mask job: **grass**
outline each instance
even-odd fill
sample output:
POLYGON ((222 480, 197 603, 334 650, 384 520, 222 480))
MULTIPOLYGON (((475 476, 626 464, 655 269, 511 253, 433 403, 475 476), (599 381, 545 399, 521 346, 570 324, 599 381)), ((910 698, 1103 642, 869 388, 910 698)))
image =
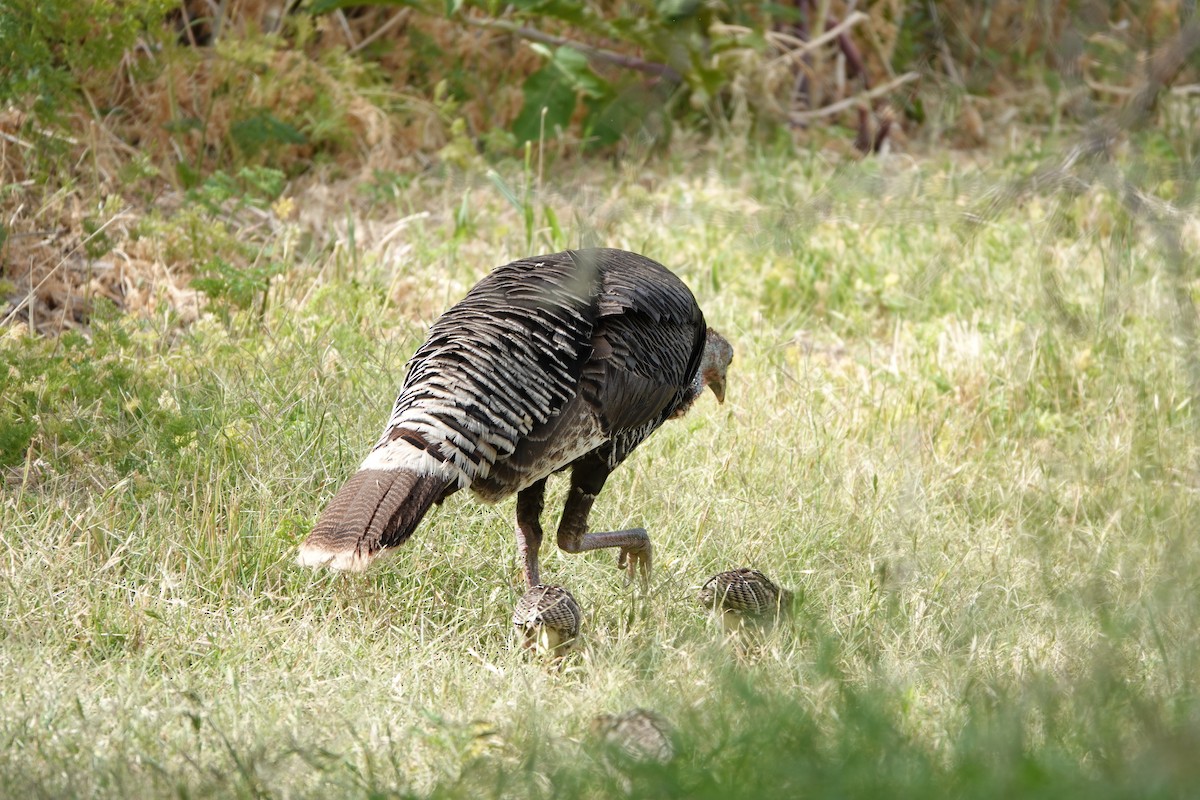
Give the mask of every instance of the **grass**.
MULTIPOLYGON (((656 574, 648 595, 624 585, 609 553, 580 557, 544 552, 545 576, 572 589, 585 609, 584 648, 556 672, 528 659, 507 622, 519 589, 509 501, 491 508, 459 495, 431 514, 407 547, 362 577, 315 575, 292 566, 296 544, 379 431, 409 355, 433 318, 491 266, 525 254, 528 218, 488 178, 419 180, 385 201, 307 221, 274 201, 243 237, 232 213, 204 245, 218 257, 251 241, 286 271, 249 286, 253 299, 183 325, 173 312, 98 315, 88 336, 35 337, 11 326, 0 339, 0 452, 7 466, 0 515, 0 796, 479 797, 670 796, 687 797, 1182 797, 1197 784, 1200 740, 1197 443, 1180 298, 1195 290, 1101 186, 1068 200, 1049 196, 1007 207, 966 239, 957 223, 965 201, 1030 166, 1028 155, 980 165, 928 158, 830 165, 815 157, 713 155, 642 170, 582 166, 537 200, 563 228, 533 230, 536 252, 562 236, 643 251, 677 270, 736 349, 725 406, 706 396, 684 420, 665 425, 613 476, 592 517, 598 530, 644 523, 656 543, 656 574), (694 589, 714 570, 754 565, 799 594, 796 617, 756 637, 728 641, 694 603, 694 589), (612 764, 587 731, 592 716, 642 705, 674 721, 681 755, 670 765, 612 764)), ((199 229, 196 207, 152 219, 151 236, 169 241, 199 229)), ((561 506, 562 486, 553 487, 548 517, 561 506)), ((503 179, 520 187, 519 164, 503 179)))

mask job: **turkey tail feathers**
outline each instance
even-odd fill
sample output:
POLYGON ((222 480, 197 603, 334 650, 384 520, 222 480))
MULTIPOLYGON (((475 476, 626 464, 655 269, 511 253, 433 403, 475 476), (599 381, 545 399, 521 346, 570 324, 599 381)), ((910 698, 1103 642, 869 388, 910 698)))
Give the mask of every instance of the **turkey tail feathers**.
POLYGON ((301 546, 297 559, 299 566, 324 567, 345 571, 362 571, 383 550, 401 545, 408 539, 431 505, 442 497, 452 482, 439 475, 422 474, 406 468, 386 469, 359 469, 337 493, 301 546))

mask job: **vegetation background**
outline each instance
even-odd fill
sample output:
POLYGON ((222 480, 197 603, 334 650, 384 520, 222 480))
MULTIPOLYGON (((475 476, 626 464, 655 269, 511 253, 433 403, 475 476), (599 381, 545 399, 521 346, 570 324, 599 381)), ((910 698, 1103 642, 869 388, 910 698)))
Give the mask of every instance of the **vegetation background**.
POLYGON ((9 0, 0 10, 0 796, 711 797, 1188 797, 1200 783, 1200 593, 1197 298, 1200 25, 1192 1, 791 2, 342 2, 338 0, 9 0), (625 585, 606 557, 546 557, 547 576, 573 590, 586 611, 582 648, 556 668, 531 659, 515 643, 508 617, 519 590, 509 504, 447 503, 395 557, 362 577, 311 575, 292 566, 296 544, 377 433, 411 353, 433 319, 491 267, 524 255, 593 243, 639 250, 678 271, 737 350, 725 406, 707 401, 654 436, 610 481, 593 517, 599 528, 644 523, 656 541, 657 575, 646 593, 625 585), (745 564, 797 590, 796 614, 774 626, 727 633, 694 604, 695 588, 712 572, 745 564), (649 706, 673 722, 677 756, 668 763, 631 761, 589 731, 597 713, 649 706))

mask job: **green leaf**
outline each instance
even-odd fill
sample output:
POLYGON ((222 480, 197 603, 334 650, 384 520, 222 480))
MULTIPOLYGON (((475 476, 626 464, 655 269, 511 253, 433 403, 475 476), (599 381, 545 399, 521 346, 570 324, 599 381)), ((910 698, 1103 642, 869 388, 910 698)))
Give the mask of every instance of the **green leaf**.
POLYGON ((540 141, 543 129, 543 108, 544 112, 544 130, 547 135, 552 135, 556 129, 567 127, 576 105, 576 89, 564 76, 561 70, 551 64, 528 76, 523 86, 524 104, 512 127, 512 131, 519 141, 540 141))
POLYGON ((230 128, 230 135, 237 147, 247 154, 255 154, 266 146, 274 144, 303 144, 307 141, 305 136, 291 124, 281 120, 268 111, 260 110, 252 116, 233 123, 230 128))
POLYGON ((325 14, 336 10, 353 7, 369 5, 384 6, 402 6, 418 8, 422 8, 422 4, 413 0, 315 0, 308 8, 309 13, 315 15, 325 14))
POLYGON ((239 267, 218 257, 211 259, 191 282, 193 287, 203 292, 212 300, 224 300, 235 307, 242 309, 249 308, 261 294, 268 290, 271 279, 285 271, 284 265, 276 263, 259 264, 239 267))
POLYGON ((495 170, 489 169, 487 173, 488 178, 515 209, 519 212, 523 211, 524 204, 518 199, 513 191, 499 174, 495 170))
POLYGON ((586 27, 590 16, 587 4, 578 2, 574 0, 517 0, 512 5, 517 9, 527 14, 531 17, 549 17, 578 26, 586 27))
POLYGON ((565 240, 562 229, 557 216, 552 207, 548 205, 543 205, 543 215, 547 225, 550 230, 550 243, 553 248, 557 249, 562 247, 565 240))
POLYGON ((518 117, 513 123, 512 130, 518 141, 537 141, 543 134, 550 135, 558 128, 567 126, 575 109, 577 94, 595 100, 609 97, 612 93, 611 85, 592 71, 587 56, 571 46, 560 46, 552 52, 544 46, 534 45, 537 52, 550 58, 550 63, 528 77, 523 87, 525 102, 518 117), (545 108, 544 130, 542 115, 545 108))
POLYGON ((200 171, 194 168, 188 163, 180 161, 176 163, 176 173, 181 185, 186 189, 192 189, 196 187, 201 183, 202 177, 200 171))
POLYGON ((661 100, 651 93, 632 89, 618 95, 610 94, 585 100, 587 114, 584 119, 584 131, 589 140, 588 147, 605 147, 618 142, 623 136, 644 126, 648 118, 661 113, 661 100))
POLYGON ((677 21, 688 18, 694 15, 701 5, 700 0, 658 0, 655 4, 658 14, 668 20, 677 21))
POLYGON ((163 129, 171 133, 184 133, 203 130, 204 125, 202 120, 196 117, 190 116, 185 116, 168 120, 162 124, 163 129))
POLYGON ((558 47, 554 54, 552 63, 571 84, 575 90, 580 92, 589 97, 601 97, 609 92, 609 85, 591 70, 587 57, 579 51, 569 46, 558 47))
POLYGON ((238 182, 252 199, 264 199, 268 202, 273 201, 281 195, 286 185, 286 175, 282 171, 268 167, 250 166, 239 170, 236 177, 238 182))

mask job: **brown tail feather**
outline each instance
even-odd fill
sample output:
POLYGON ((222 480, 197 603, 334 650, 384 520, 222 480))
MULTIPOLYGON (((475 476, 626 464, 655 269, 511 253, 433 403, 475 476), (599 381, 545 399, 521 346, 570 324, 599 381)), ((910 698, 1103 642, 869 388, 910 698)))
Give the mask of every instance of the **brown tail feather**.
POLYGON ((297 560, 300 565, 312 567, 328 566, 334 569, 356 571, 364 569, 383 549, 398 546, 407 540, 432 504, 442 496, 449 483, 445 478, 434 475, 421 475, 409 469, 384 470, 364 469, 357 472, 337 493, 301 546, 297 560))

